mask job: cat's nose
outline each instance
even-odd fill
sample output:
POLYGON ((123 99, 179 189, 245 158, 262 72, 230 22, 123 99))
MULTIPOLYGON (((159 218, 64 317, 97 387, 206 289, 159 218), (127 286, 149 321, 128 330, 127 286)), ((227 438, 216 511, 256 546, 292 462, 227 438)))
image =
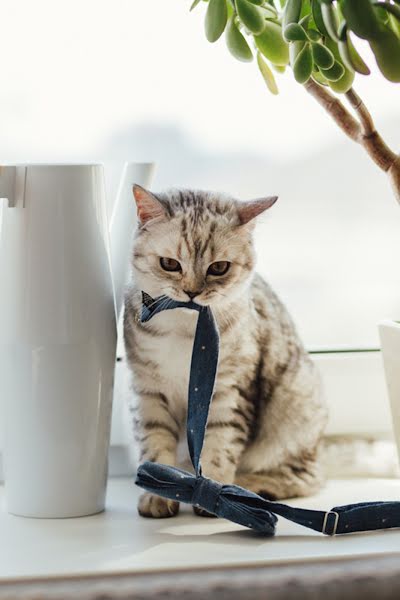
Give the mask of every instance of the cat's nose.
POLYGON ((187 290, 183 290, 189 297, 192 300, 198 295, 200 294, 202 290, 194 291, 187 290))

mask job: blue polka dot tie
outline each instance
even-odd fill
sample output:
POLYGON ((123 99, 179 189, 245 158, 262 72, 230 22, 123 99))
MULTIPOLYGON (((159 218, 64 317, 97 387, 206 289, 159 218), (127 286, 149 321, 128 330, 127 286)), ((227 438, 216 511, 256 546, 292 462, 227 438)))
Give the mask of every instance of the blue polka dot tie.
POLYGON ((218 516, 252 529, 267 536, 274 535, 278 515, 301 525, 328 535, 342 534, 352 532, 392 528, 400 526, 400 502, 368 502, 335 507, 328 511, 302 509, 267 500, 250 491, 235 485, 225 485, 203 476, 200 461, 210 404, 212 399, 217 371, 219 350, 219 336, 218 329, 210 308, 191 302, 181 302, 163 297, 153 299, 143 291, 143 302, 141 320, 144 324, 162 311, 180 308, 198 311, 198 317, 192 353, 188 394, 187 437, 190 456, 194 470, 193 474, 172 466, 146 461, 137 470, 136 484, 145 490, 163 497, 194 505, 218 516))

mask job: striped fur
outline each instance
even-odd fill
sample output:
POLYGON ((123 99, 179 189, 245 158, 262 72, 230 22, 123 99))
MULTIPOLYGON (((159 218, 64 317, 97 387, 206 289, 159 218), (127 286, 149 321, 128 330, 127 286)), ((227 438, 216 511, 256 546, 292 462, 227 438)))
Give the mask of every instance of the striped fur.
MULTIPOLYGON (((286 309, 266 282, 254 272, 255 257, 252 236, 253 223, 242 224, 240 218, 241 203, 219 194, 193 191, 174 191, 166 194, 158 194, 154 200, 163 206, 164 216, 144 224, 137 232, 132 253, 133 285, 127 290, 124 327, 126 349, 136 399, 132 406, 135 437, 140 449, 140 459, 175 465, 179 463, 181 442, 185 445, 185 422, 190 360, 197 313, 183 309, 162 312, 145 324, 138 323, 136 317, 140 308, 140 289, 155 297, 163 294, 178 300, 188 299, 183 289, 201 291, 195 301, 212 307, 221 335, 220 361, 202 458, 204 475, 226 483, 235 482, 256 492, 275 499, 309 494, 318 489, 322 482, 318 451, 327 416, 315 367, 304 349, 286 309), (217 260, 231 262, 230 270, 221 277, 206 276, 208 265, 217 260), (166 272, 160 267, 159 257, 174 258, 182 264, 182 272, 166 272)), ((176 514, 180 505, 144 493, 139 503, 139 512, 146 516, 161 517, 176 514)))

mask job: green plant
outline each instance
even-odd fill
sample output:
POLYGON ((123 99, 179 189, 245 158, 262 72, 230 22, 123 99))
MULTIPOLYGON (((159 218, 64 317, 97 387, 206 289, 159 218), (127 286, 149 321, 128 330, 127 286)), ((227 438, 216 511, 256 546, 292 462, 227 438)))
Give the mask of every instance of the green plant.
MULTIPOLYGON (((259 69, 270 92, 277 95, 278 89, 273 71, 283 72, 288 66, 293 72, 294 78, 311 94, 330 115, 341 129, 354 141, 362 145, 377 165, 389 175, 397 199, 400 203, 400 156, 390 149, 377 131, 372 118, 364 103, 353 88, 354 76, 369 76, 371 71, 354 44, 354 40, 361 38, 369 44, 384 79, 393 82, 400 82, 400 0, 383 1, 379 0, 203 0, 207 5, 205 17, 205 34, 210 43, 216 42, 225 31, 226 46, 237 60, 249 62, 255 57, 259 69), (343 94, 354 110, 355 116, 350 112, 339 96, 343 94)), ((203 1, 194 0, 191 10, 203 1)))

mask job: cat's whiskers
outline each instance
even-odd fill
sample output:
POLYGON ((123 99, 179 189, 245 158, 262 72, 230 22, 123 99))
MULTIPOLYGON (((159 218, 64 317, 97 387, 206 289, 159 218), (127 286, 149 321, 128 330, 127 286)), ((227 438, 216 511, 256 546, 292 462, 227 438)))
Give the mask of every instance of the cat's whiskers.
POLYGON ((151 308, 155 303, 160 301, 160 300, 168 298, 166 294, 163 294, 153 300, 153 302, 146 306, 149 308, 151 308))
POLYGON ((171 300, 169 297, 165 296, 165 297, 162 301, 160 305, 160 312, 166 309, 172 301, 171 300))
MULTIPOLYGON (((165 303, 169 303, 170 299, 166 294, 162 294, 162 295, 153 300, 153 302, 148 305, 147 304, 147 308, 151 308, 153 306, 161 300, 162 301, 160 306, 162 311, 163 310, 164 310, 165 303)), ((142 322, 142 327, 148 328, 152 326, 151 325, 149 321, 144 321, 146 322, 142 322)))
POLYGON ((228 295, 221 292, 217 290, 213 290, 218 294, 222 296, 229 301, 229 305, 230 309, 227 311, 227 305, 216 304, 213 308, 213 311, 216 317, 220 324, 224 327, 232 328, 237 321, 242 317, 244 310, 240 301, 240 300, 235 301, 231 299, 228 295))
POLYGON ((228 296, 222 292, 218 290, 214 289, 212 291, 211 289, 209 293, 215 293, 223 297, 224 298, 228 298, 228 296))

